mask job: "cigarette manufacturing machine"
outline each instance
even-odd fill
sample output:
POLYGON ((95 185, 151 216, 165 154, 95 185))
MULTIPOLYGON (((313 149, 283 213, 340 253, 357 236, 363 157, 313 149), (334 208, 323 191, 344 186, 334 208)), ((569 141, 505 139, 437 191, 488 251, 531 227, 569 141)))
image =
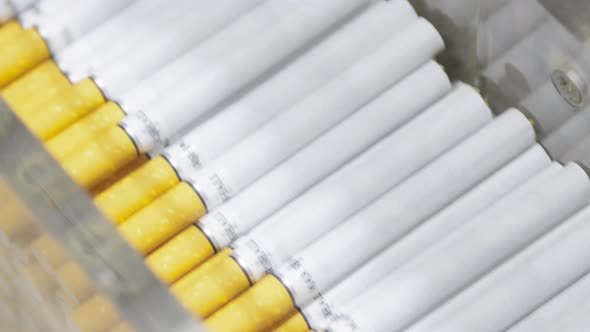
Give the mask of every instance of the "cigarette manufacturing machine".
POLYGON ((143 0, 0 0, 0 330, 10 332, 457 332, 587 332, 590 327, 590 2, 583 0, 143 0))

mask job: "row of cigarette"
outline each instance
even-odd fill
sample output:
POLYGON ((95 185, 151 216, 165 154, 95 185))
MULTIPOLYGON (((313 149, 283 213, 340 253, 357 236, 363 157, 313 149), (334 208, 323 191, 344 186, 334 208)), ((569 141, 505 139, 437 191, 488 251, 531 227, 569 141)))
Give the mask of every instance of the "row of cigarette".
MULTIPOLYGON (((56 14, 69 0, 40 1, 37 8, 0 27, 0 80, 3 98, 77 183, 92 193, 96 205, 188 311, 202 319, 211 332, 242 331, 502 331, 507 329, 587 272, 586 206, 590 201, 590 180, 580 165, 555 163, 535 140, 534 120, 511 108, 495 118, 477 90, 461 82, 451 83, 443 68, 431 59, 445 47, 441 36, 429 22, 418 16, 407 1, 327 0, 154 1, 92 1, 75 7, 67 20, 56 14), (187 12, 204 13, 196 19, 187 12)), ((70 315, 82 331, 127 331, 130 327, 108 314, 108 304, 47 235, 34 240, 31 246, 47 254, 47 264, 70 289, 77 305, 70 315)), ((2 225, 10 233, 18 230, 19 225, 2 225)), ((533 331, 524 325, 513 331, 533 331)))

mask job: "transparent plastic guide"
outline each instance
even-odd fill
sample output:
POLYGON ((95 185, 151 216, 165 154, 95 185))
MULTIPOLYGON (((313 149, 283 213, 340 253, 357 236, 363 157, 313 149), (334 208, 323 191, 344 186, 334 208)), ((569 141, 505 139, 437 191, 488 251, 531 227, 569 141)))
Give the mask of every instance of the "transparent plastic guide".
MULTIPOLYGON (((517 107, 534 118, 536 127, 541 140, 559 130, 573 117, 589 107, 588 81, 590 73, 590 52, 587 41, 590 37, 590 3, 584 0, 565 0, 561 1, 539 0, 410 0, 420 14, 428 18, 439 30, 444 37, 447 45, 445 53, 439 59, 453 78, 464 80, 477 86, 496 112, 501 112, 510 107, 517 107)), ((563 161, 576 160, 588 165, 589 160, 590 144, 581 145, 565 157, 566 151, 562 151, 560 142, 576 141, 571 150, 590 134, 590 130, 580 128, 578 131, 562 134, 556 143, 555 136, 546 147, 552 156, 563 161)))
POLYGON ((197 323, 188 315, 144 265, 143 260, 130 249, 114 228, 97 210, 88 196, 68 178, 58 165, 8 108, 0 100, 0 211, 3 216, 0 222, 0 315, 3 330, 16 332, 53 331, 102 331, 101 321, 107 320, 127 324, 130 331, 168 331, 202 331, 197 323), (86 292, 80 297, 80 289, 86 292), (99 299, 89 303, 90 298, 99 299))

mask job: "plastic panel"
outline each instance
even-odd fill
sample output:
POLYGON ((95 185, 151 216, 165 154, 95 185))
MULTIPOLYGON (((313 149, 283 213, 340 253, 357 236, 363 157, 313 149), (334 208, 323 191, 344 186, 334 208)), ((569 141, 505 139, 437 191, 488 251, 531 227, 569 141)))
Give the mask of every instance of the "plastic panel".
POLYGON ((3 281, 0 290, 0 314, 4 331, 100 331, 105 313, 111 311, 111 322, 126 321, 140 332, 165 331, 202 331, 198 325, 149 271, 141 259, 119 236, 115 229, 95 208, 88 195, 75 185, 11 111, 0 100, 0 222, 0 275, 3 281), (83 306, 90 306, 89 315, 81 316, 83 306), (99 305, 91 306, 86 302, 94 298, 99 305))
MULTIPOLYGON (((448 50, 439 58, 453 78, 465 80, 478 86, 495 111, 500 112, 514 105, 534 117, 540 140, 559 130, 570 118, 587 109, 590 102, 587 83, 590 76, 590 53, 586 41, 590 35, 590 6, 586 0, 551 1, 547 0, 479 0, 475 1, 453 0, 410 0, 420 13, 430 19, 445 37, 448 50)), ((574 145, 581 143, 584 137, 590 136, 590 130, 569 133, 569 139, 574 141, 574 145)), ((585 162, 584 157, 590 151, 590 147, 577 150, 570 158, 585 162)), ((565 151, 547 149, 555 157, 563 156, 575 146, 567 146, 565 151)))

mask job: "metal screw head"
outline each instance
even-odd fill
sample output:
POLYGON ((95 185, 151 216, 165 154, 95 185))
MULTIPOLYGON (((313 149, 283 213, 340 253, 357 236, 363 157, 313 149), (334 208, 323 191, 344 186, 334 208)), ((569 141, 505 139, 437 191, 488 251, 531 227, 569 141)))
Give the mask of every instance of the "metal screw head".
POLYGON ((558 69, 553 72, 551 76, 552 81, 555 87, 563 98, 571 105, 578 108, 584 106, 587 90, 587 84, 580 74, 576 70, 569 68, 565 69, 558 69))

